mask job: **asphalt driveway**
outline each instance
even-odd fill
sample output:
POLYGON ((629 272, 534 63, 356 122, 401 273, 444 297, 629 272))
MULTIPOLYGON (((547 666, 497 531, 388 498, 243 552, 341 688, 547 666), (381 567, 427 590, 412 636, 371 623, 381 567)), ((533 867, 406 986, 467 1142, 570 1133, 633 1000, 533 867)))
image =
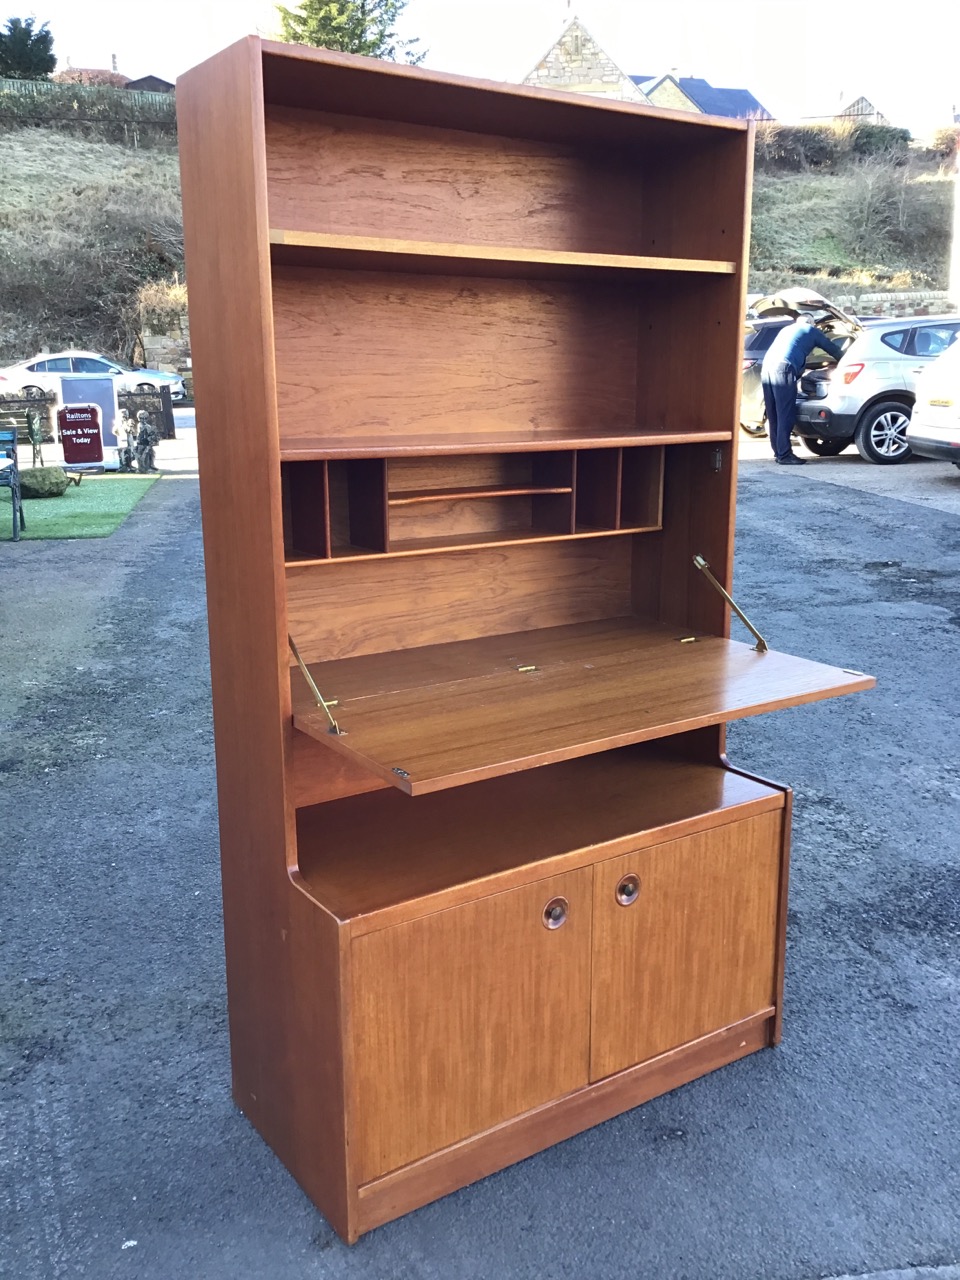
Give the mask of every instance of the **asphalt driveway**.
POLYGON ((773 647, 877 674, 876 692, 757 718, 731 727, 729 752, 738 763, 796 786, 784 1044, 733 1065, 374 1232, 346 1249, 230 1102, 201 542, 195 479, 166 477, 108 541, 0 545, 0 1275, 11 1279, 290 1280, 311 1277, 440 1278, 629 1277, 792 1280, 892 1272, 899 1276, 960 1277, 960 756, 957 728, 957 671, 960 648, 960 524, 955 513, 834 482, 816 464, 794 471, 756 460, 742 466, 736 592, 773 647))

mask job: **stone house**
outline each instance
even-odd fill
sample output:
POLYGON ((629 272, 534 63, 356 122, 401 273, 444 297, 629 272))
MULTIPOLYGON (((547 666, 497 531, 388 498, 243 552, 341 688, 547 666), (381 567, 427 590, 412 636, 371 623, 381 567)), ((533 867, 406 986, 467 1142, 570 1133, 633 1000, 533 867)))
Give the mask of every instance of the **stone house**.
POLYGON ((522 82, 527 85, 585 93, 638 103, 648 102, 647 97, 631 77, 623 72, 600 46, 578 19, 574 17, 559 38, 522 82))

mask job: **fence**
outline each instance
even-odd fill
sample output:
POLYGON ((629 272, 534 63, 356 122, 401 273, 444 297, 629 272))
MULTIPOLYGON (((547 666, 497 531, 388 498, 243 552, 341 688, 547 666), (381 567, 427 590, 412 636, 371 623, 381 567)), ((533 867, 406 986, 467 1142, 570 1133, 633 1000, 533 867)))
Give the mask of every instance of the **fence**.
POLYGON ((40 80, 26 80, 10 78, 0 78, 0 94, 4 92, 31 96, 56 93, 73 95, 82 100, 85 95, 101 95, 105 93, 123 93, 124 101, 144 107, 161 108, 164 112, 168 112, 174 100, 173 94, 138 90, 130 90, 104 85, 86 85, 40 80))
POLYGON ((0 78, 0 128, 39 126, 77 130, 89 136, 102 137, 109 141, 141 142, 168 141, 176 137, 176 105, 174 95, 106 86, 93 86, 0 78))

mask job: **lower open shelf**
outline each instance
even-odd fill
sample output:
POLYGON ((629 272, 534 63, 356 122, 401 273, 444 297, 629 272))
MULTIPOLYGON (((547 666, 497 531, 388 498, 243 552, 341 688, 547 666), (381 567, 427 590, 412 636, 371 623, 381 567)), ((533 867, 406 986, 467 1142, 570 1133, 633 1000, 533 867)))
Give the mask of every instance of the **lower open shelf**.
POLYGON ((669 827, 673 837, 783 806, 783 793, 729 769, 673 756, 659 743, 630 747, 409 800, 392 789, 303 808, 297 811, 298 863, 303 880, 311 895, 341 921, 354 921, 356 934, 376 915, 376 928, 481 896, 490 877, 499 877, 497 891, 597 861, 600 848, 607 857, 655 843, 669 827))
POLYGON ((337 700, 338 732, 332 732, 327 714, 314 703, 299 671, 291 671, 295 727, 409 794, 420 795, 773 710, 872 687, 873 678, 773 651, 760 652, 746 644, 631 617, 503 635, 313 664, 310 670, 324 698, 337 700))

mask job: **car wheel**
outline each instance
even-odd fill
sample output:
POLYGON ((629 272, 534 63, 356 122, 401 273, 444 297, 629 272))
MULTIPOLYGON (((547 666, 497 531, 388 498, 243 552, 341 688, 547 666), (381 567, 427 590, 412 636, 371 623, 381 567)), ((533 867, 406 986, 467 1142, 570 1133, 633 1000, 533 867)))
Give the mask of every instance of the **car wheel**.
POLYGON ((765 421, 758 424, 750 424, 741 422, 740 427, 743 432, 749 436, 755 438, 766 438, 767 432, 765 421))
POLYGON ((156 389, 155 385, 151 383, 143 382, 137 384, 135 390, 140 393, 153 393, 156 389))
POLYGON ((820 457, 832 457, 837 456, 853 442, 849 439, 843 440, 822 439, 814 437, 801 437, 804 446, 813 454, 820 457))
POLYGON ((29 385, 21 388, 21 394, 22 398, 33 399, 46 399, 46 394, 42 388, 34 385, 29 385))
POLYGON ((854 439, 857 448, 862 457, 869 462, 884 465, 900 463, 912 455, 905 434, 911 418, 911 408, 901 402, 889 401, 876 404, 865 413, 858 424, 854 439))

